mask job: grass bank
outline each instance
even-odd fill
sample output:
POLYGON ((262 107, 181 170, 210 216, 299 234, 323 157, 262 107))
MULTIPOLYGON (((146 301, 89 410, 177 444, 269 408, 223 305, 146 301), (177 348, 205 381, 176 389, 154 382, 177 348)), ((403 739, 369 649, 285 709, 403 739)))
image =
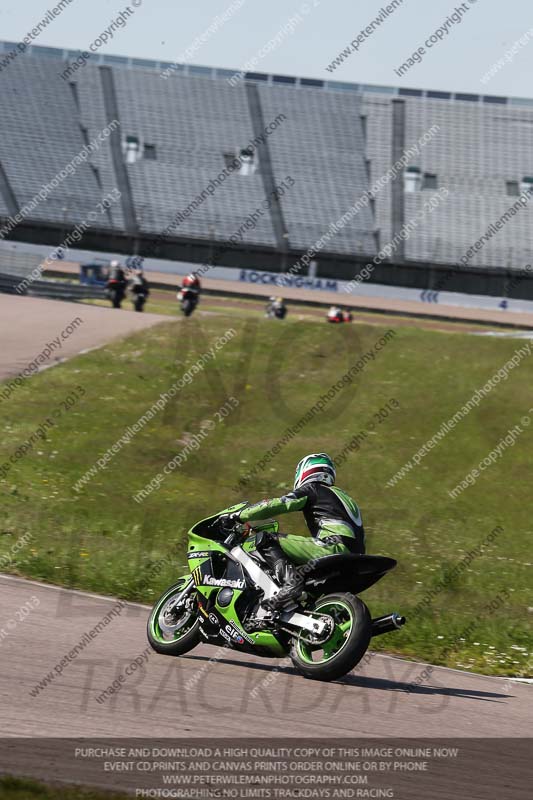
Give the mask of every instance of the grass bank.
MULTIPOLYGON (((375 615, 397 609, 412 618, 402 633, 375 641, 375 646, 405 655, 492 674, 525 674, 532 653, 530 472, 532 436, 528 427, 475 482, 455 499, 448 494, 532 407, 533 360, 527 358, 393 487, 386 484, 427 440, 505 363, 524 342, 400 328, 387 336, 388 329, 373 325, 329 326, 294 319, 282 324, 247 315, 210 315, 164 324, 70 361, 29 379, 0 405, 3 421, 0 462, 10 464, 0 483, 3 513, 0 528, 0 569, 43 580, 149 602, 176 577, 185 561, 186 531, 196 520, 241 499, 255 500, 284 492, 291 485, 295 464, 305 453, 324 450, 339 458, 338 483, 361 504, 369 552, 397 557, 399 568, 363 596, 375 615), (81 486, 77 483, 173 384, 184 385, 129 441, 118 445, 106 464, 81 486), (140 504, 133 499, 175 456, 188 452, 185 460, 140 504), (230 327, 236 334, 185 385, 182 379, 230 327), (347 372, 359 364, 351 382, 333 389, 347 372), (238 400, 238 407, 221 416, 230 396, 238 400), (321 398, 323 410, 308 414, 321 398), (297 424, 299 431, 290 438, 288 430, 297 424), (175 566, 164 558, 175 553, 175 566), (202 437, 197 451, 190 443, 202 437)), ((302 532, 302 519, 295 515, 282 520, 283 531, 302 532)))

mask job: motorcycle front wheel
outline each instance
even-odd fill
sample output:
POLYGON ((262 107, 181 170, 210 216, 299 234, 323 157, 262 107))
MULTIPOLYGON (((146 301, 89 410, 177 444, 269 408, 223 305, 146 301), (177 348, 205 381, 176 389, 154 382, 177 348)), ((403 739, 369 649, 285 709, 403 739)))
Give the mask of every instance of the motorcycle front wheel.
POLYGON ((308 631, 302 631, 293 638, 290 655, 293 663, 297 670, 306 677, 311 679, 329 681, 335 680, 347 674, 357 665, 367 650, 371 637, 371 618, 367 607, 359 598, 349 593, 339 593, 325 596, 319 599, 309 611, 313 615, 328 616, 331 620, 327 639, 319 641, 310 636, 308 631))
POLYGON ((177 596, 181 594, 187 583, 187 579, 184 578, 168 589, 156 602, 150 614, 147 625, 147 637, 152 648, 158 653, 175 656, 182 655, 193 649, 200 642, 200 623, 198 617, 194 592, 187 597, 184 604, 176 607, 174 602, 177 596))
POLYGON ((187 317, 191 315, 194 310, 195 306, 195 304, 190 300, 183 300, 181 306, 183 314, 187 317))

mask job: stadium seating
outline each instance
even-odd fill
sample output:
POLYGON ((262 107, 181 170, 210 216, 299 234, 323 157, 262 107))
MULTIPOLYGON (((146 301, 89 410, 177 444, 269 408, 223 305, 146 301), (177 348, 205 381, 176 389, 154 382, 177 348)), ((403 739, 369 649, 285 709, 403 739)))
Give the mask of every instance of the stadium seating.
MULTIPOLYGON (((84 141, 71 88, 58 79, 58 63, 52 60, 19 58, 1 73, 2 97, 2 112, 0 116, 0 160, 20 208, 32 200, 42 187, 50 183, 82 149, 84 141)), ((90 163, 86 162, 77 168, 74 174, 61 178, 57 188, 51 190, 47 198, 39 202, 31 213, 30 218, 37 221, 65 223, 69 228, 86 218, 102 196, 90 163)))
MULTIPOLYGON (((274 119, 280 112, 286 116, 286 121, 269 139, 275 173, 278 180, 289 174, 296 181, 284 205, 291 244, 305 250, 327 230, 329 223, 338 221, 369 186, 365 162, 365 146, 361 116, 361 100, 357 94, 348 99, 340 94, 322 92, 311 89, 297 91, 287 87, 260 86, 259 91, 265 119, 274 119)), ((327 248, 340 253, 375 253, 375 244, 373 233, 374 223, 370 209, 367 205, 346 226, 341 228, 327 248)))
MULTIPOLYGON (((224 153, 238 154, 254 137, 244 86, 231 87, 224 81, 214 81, 200 77, 162 79, 157 72, 149 70, 127 70, 115 69, 114 74, 123 135, 136 135, 142 142, 156 145, 156 160, 141 159, 127 166, 135 204, 142 231, 158 231, 175 222, 172 235, 211 239, 226 239, 234 233, 244 221, 266 198, 260 171, 246 177, 233 173, 216 187, 213 193, 186 218, 177 219, 177 214, 189 205, 225 167, 224 153)), ((269 213, 259 216, 256 227, 245 231, 243 240, 272 246, 276 244, 269 213)))
MULTIPOLYGON (((441 129, 408 164, 433 178, 418 191, 404 193, 403 223, 418 218, 437 187, 449 188, 449 198, 424 217, 404 243, 407 261, 454 263, 516 202, 522 179, 533 175, 533 105, 524 100, 368 86, 255 74, 231 86, 227 71, 190 66, 161 77, 162 63, 122 59, 122 64, 103 54, 72 74, 70 84, 60 77, 68 52, 35 46, 2 70, 3 101, 0 122, 0 161, 7 183, 0 172, 0 217, 8 217, 13 198, 20 209, 109 124, 110 90, 102 79, 102 65, 110 69, 112 102, 121 125, 119 137, 123 147, 128 136, 138 142, 138 158, 118 161, 108 139, 28 215, 33 222, 62 223, 66 229, 87 218, 101 197, 126 181, 135 224, 143 234, 156 236, 166 230, 168 236, 224 241, 241 229, 237 239, 251 246, 283 247, 282 236, 292 248, 304 250, 313 245, 391 165, 393 148, 393 100, 405 102, 405 148, 412 146, 435 124, 441 129), (191 204, 236 156, 274 119, 282 120, 256 151, 250 174, 231 174, 191 211, 191 204), (266 194, 289 177, 295 182, 272 210, 265 209, 266 194)), ((398 216, 394 221, 391 183, 377 191, 374 202, 327 240, 326 251, 340 254, 372 256, 398 232, 398 216)), ((468 260, 471 265, 522 267, 531 260, 532 205, 518 212, 468 260)), ((131 230, 132 213, 118 201, 98 221, 98 226, 120 232, 131 230)))
MULTIPOLYGON (((436 175, 438 187, 447 187, 450 192, 449 198, 433 211, 425 215, 422 223, 406 241, 406 258, 421 261, 456 263, 488 229, 490 223, 496 223, 518 199, 507 193, 506 185, 508 181, 520 184, 523 177, 533 175, 533 112, 531 108, 515 106, 507 107, 497 104, 403 97, 406 107, 405 148, 415 145, 434 124, 441 128, 410 162, 424 173, 436 175)), ((479 250, 468 260, 471 265, 522 267, 532 259, 533 202, 531 206, 519 211, 479 250)), ((372 182, 386 172, 391 163, 391 126, 390 99, 373 95, 364 95, 364 105, 369 124, 367 150, 372 169, 372 182)), ((377 224, 381 232, 382 244, 391 239, 390 191, 388 187, 381 192, 376 207, 377 224)), ((405 222, 416 218, 434 191, 424 190, 405 194, 405 222)))
MULTIPOLYGON (((170 235, 224 241, 241 229, 238 241, 272 247, 280 246, 269 210, 265 208, 268 187, 278 186, 290 175, 296 183, 282 196, 280 205, 291 247, 307 249, 348 209, 367 186, 363 133, 359 113, 361 98, 354 96, 348 108, 341 96, 310 90, 295 98, 293 90, 283 87, 261 90, 259 97, 265 127, 283 113, 277 128, 267 137, 270 159, 262 158, 260 148, 256 152, 257 169, 250 175, 232 174, 188 216, 177 217, 222 171, 230 157, 237 155, 262 131, 252 116, 244 82, 231 87, 225 79, 175 74, 165 81, 155 69, 112 67, 122 139, 133 135, 143 145, 155 146, 155 159, 142 158, 126 165, 139 230, 156 235, 171 225, 170 235), (260 212, 245 230, 243 225, 258 208, 260 212), (271 167, 272 173, 266 181, 265 172, 271 167)), ((1 142, 0 157, 20 207, 28 200, 109 123, 99 67, 90 63, 70 76, 71 86, 58 76, 64 67, 63 61, 38 56, 39 47, 31 54, 11 64, 2 77, 7 85, 7 113, 0 122, 1 142)), ((108 140, 89 159, 95 170, 84 164, 29 215, 34 220, 79 222, 94 206, 98 198, 118 185, 108 140)), ((328 251, 375 253, 374 222, 369 208, 328 241, 328 251)), ((112 226, 122 232, 125 223, 119 202, 111 208, 112 226)))

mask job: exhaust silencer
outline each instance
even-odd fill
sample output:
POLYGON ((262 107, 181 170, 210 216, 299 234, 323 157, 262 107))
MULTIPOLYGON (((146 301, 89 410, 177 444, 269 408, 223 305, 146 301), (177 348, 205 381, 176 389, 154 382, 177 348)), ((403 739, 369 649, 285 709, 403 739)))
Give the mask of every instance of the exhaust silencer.
POLYGON ((372 636, 376 636, 399 629, 406 623, 406 618, 395 612, 372 620, 372 636))

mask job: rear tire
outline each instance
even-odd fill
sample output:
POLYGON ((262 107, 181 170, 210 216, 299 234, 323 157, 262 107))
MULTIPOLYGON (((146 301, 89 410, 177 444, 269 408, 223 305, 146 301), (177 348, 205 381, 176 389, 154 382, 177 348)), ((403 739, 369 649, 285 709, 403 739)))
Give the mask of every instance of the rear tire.
POLYGON ((369 645, 371 637, 371 618, 367 607, 359 598, 349 593, 337 593, 321 597, 315 604, 312 610, 320 613, 334 615, 339 621, 329 639, 321 645, 310 645, 302 640, 302 633, 293 638, 290 652, 291 660, 298 671, 309 679, 328 681, 333 681, 347 674, 357 665, 364 655, 369 645))
POLYGON ((147 637, 152 649, 161 654, 176 656, 182 655, 193 649, 200 641, 200 623, 195 610, 194 614, 186 612, 175 618, 175 631, 174 638, 172 638, 172 621, 163 622, 165 610, 173 598, 183 590, 186 583, 184 579, 169 588, 156 602, 150 614, 147 625, 147 637), (161 626, 162 622, 165 626, 164 630, 161 626))

